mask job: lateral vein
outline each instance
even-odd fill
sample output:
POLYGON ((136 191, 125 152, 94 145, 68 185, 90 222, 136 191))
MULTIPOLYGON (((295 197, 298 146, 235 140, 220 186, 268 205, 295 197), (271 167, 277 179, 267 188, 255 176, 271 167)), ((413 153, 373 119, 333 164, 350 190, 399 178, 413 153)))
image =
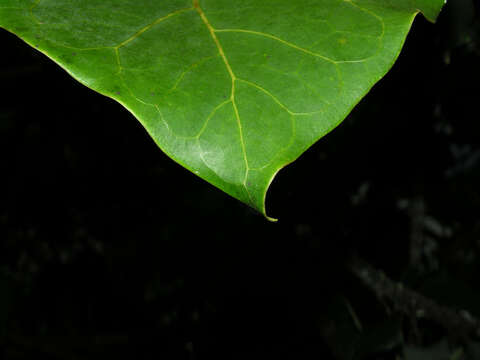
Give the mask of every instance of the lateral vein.
POLYGON ((291 43, 276 36, 266 33, 256 31, 241 29, 219 29, 214 31, 217 33, 225 32, 229 32, 244 33, 259 36, 271 39, 279 42, 285 45, 315 57, 317 57, 331 63, 335 64, 337 62, 330 58, 301 47, 295 44, 291 43))
POLYGON ((186 8, 175 11, 169 14, 157 19, 136 32, 136 33, 116 46, 117 49, 124 46, 151 28, 159 23, 164 21, 172 17, 180 14, 184 12, 193 10, 193 7, 189 7, 191 8, 186 8))

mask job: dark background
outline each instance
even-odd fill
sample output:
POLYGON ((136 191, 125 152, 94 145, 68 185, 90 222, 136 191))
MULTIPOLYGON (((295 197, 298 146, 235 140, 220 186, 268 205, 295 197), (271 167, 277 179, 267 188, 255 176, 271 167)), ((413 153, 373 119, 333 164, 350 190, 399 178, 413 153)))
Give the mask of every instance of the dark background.
POLYGON ((456 342, 451 331, 426 318, 402 316, 380 301, 346 269, 350 254, 357 254, 398 281, 444 305, 480 317, 480 123, 478 115, 480 80, 480 52, 479 23, 473 3, 468 0, 451 0, 434 26, 418 16, 396 65, 347 118, 344 123, 280 173, 268 194, 267 209, 281 222, 273 224, 171 161, 155 145, 140 125, 122 106, 80 85, 49 60, 6 31, 1 31, 0 79, 2 90, 0 107, 0 359, 205 359, 220 357, 224 359, 408 359, 480 359, 480 341, 456 342))

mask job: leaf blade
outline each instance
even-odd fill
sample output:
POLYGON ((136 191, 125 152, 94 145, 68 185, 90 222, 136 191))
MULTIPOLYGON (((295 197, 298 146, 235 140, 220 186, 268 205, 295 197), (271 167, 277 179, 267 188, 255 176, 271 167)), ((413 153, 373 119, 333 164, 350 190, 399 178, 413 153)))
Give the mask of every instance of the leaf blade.
POLYGON ((185 1, 171 0, 160 5, 148 0, 103 1, 101 5, 93 1, 57 0, 28 1, 24 0, 9 0, 0 6, 0 26, 13 32, 51 58, 86 86, 118 101, 135 115, 161 149, 181 165, 243 202, 255 208, 266 216, 265 199, 268 188, 279 170, 296 159, 310 146, 337 126, 368 91, 390 68, 398 55, 415 16, 421 8, 430 20, 434 20, 444 0, 424 0, 382 1, 378 0, 268 1, 260 3, 250 0, 232 3, 224 0, 185 1))

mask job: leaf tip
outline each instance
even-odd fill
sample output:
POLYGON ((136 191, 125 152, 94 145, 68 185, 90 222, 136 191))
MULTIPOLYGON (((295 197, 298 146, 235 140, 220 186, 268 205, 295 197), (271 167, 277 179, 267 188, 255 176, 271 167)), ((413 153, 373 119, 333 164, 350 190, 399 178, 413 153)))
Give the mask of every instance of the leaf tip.
POLYGON ((437 0, 434 2, 428 2, 428 4, 423 6, 418 7, 418 10, 417 15, 420 11, 429 22, 435 23, 442 9, 445 5, 447 2, 447 0, 437 0))
POLYGON ((264 215, 267 220, 272 223, 277 223, 278 221, 278 219, 270 217, 265 214, 266 215, 264 215))
POLYGON ((263 193, 262 205, 261 212, 263 215, 269 222, 276 223, 279 221, 277 220, 279 219, 268 216, 266 210, 266 197, 271 185, 273 181, 276 177, 279 172, 288 165, 292 163, 295 160, 291 160, 282 164, 273 172, 268 180, 267 184, 263 193))

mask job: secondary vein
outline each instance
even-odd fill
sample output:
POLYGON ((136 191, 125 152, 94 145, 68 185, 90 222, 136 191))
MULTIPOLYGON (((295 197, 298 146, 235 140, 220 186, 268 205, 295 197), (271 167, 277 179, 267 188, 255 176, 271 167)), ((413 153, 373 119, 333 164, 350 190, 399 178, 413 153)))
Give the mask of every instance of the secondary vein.
POLYGON ((115 47, 119 48, 124 46, 157 24, 166 20, 169 18, 177 15, 187 11, 193 10, 193 8, 185 8, 173 12, 169 14, 157 19, 151 23, 141 29, 134 34, 130 37, 122 42, 115 47))
POLYGON ((263 37, 271 39, 279 42, 285 45, 315 57, 317 57, 331 63, 335 64, 337 62, 330 58, 301 47, 295 44, 291 43, 276 36, 266 33, 256 31, 241 29, 219 29, 214 31, 217 33, 226 32, 244 33, 263 37))

